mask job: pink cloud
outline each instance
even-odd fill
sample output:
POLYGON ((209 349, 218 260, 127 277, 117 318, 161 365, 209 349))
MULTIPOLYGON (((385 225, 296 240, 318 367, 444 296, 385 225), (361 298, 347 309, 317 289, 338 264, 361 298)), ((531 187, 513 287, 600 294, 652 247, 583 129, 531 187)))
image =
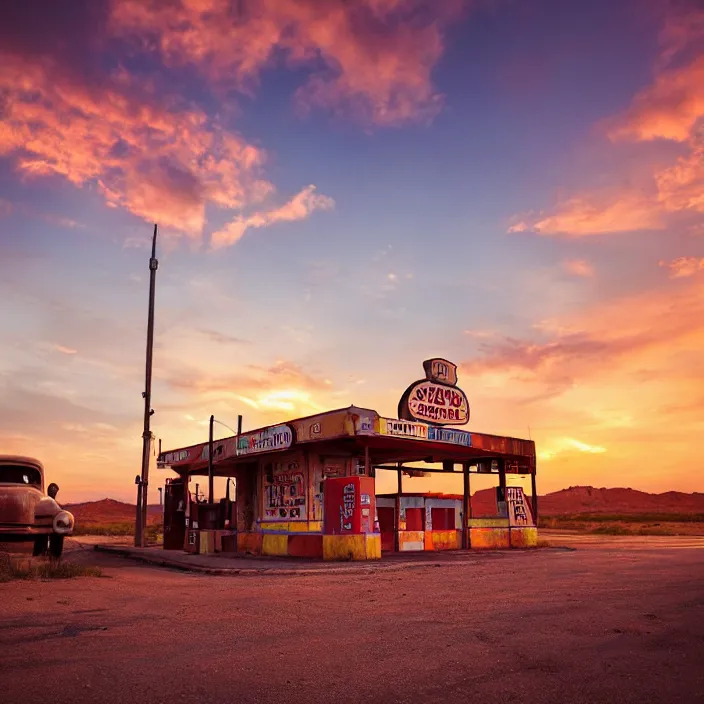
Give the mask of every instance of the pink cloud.
POLYGON ((704 124, 699 131, 691 136, 689 143, 690 150, 688 154, 679 158, 675 164, 670 167, 661 170, 655 174, 658 196, 658 200, 667 211, 674 212, 687 211, 691 212, 704 213, 704 124))
POLYGON ((261 73, 275 62, 277 50, 283 50, 289 64, 311 66, 315 73, 297 93, 296 99, 300 109, 323 107, 376 125, 390 125, 431 119, 442 106, 442 97, 432 87, 431 72, 444 50, 443 30, 462 10, 465 0, 444 0, 438 3, 427 0, 359 0, 352 2, 337 0, 244 0, 234 9, 228 0, 187 0, 166 4, 153 0, 125 0, 115 4, 112 13, 112 26, 116 32, 139 39, 146 47, 154 45, 168 65, 191 64, 215 82, 233 84, 241 90, 251 92, 261 73))
POLYGON ((234 244, 243 236, 248 228, 259 228, 268 226, 278 222, 291 221, 305 219, 316 210, 331 210, 334 206, 334 200, 327 196, 315 193, 315 185, 309 185, 293 197, 286 203, 278 208, 266 211, 257 212, 249 216, 238 216, 212 235, 211 246, 216 249, 234 244))
POLYGON ((686 66, 656 74, 653 84, 642 91, 634 98, 630 107, 624 114, 612 121, 608 134, 612 140, 631 139, 642 141, 657 139, 667 139, 683 142, 687 140, 696 122, 704 113, 704 55, 686 66))
POLYGON ((692 276, 701 271, 704 271, 704 258, 690 257, 680 257, 671 261, 667 261, 661 260, 658 265, 669 269, 671 278, 684 278, 692 276))
POLYGON ((565 235, 577 237, 644 230, 657 230, 664 227, 664 221, 657 204, 652 202, 645 194, 631 191, 617 194, 607 194, 597 197, 592 194, 572 198, 560 204, 554 212, 546 217, 535 216, 509 228, 509 232, 532 231, 542 235, 565 235))
MULTIPOLYGON (((479 356, 462 364, 463 374, 476 376, 493 375, 505 379, 508 385, 517 384, 536 389, 539 394, 562 394, 575 385, 609 379, 613 375, 633 375, 642 366, 669 370, 673 377, 686 374, 698 385, 703 381, 697 353, 690 370, 680 365, 675 371, 674 359, 686 360, 686 354, 700 349, 704 341, 704 288, 699 281, 693 281, 679 290, 656 290, 600 304, 570 315, 568 319, 535 326, 540 333, 537 339, 493 338, 481 344, 479 356)), ((663 264, 675 272, 684 271, 684 275, 701 262, 688 259, 663 264)))
POLYGON ((679 143, 684 153, 668 166, 643 171, 637 178, 640 188, 618 186, 610 191, 578 193, 558 204, 551 214, 515 218, 509 232, 533 231, 540 234, 551 235, 581 236, 602 234, 665 229, 674 221, 687 227, 704 209, 704 75, 704 13, 688 7, 679 14, 671 13, 661 34, 662 49, 656 63, 653 82, 635 96, 626 111, 606 121, 606 133, 612 142, 627 140, 642 142, 663 139, 679 143))
POLYGON ((205 204, 210 203, 225 208, 239 208, 250 202, 259 200, 274 187, 260 176, 265 154, 237 135, 227 131, 196 108, 183 106, 177 99, 154 100, 145 87, 124 73, 111 75, 98 90, 69 81, 51 62, 31 63, 5 55, 0 83, 6 94, 6 113, 0 137, 0 154, 14 154, 18 170, 27 178, 60 175, 77 186, 95 185, 109 205, 123 207, 138 216, 196 237, 200 237, 205 221, 205 204))
MULTIPOLYGON (((238 210, 259 203, 276 189, 261 176, 267 155, 199 110, 171 98, 157 104, 142 84, 123 73, 111 76, 98 91, 67 80, 55 66, 45 63, 28 63, 16 57, 6 56, 0 86, 6 93, 6 117, 0 130, 0 153, 14 156, 17 169, 26 179, 60 175, 78 187, 95 186, 109 206, 123 208, 144 219, 200 240, 205 226, 205 209, 208 204, 227 210, 238 210)), ((333 200, 315 192, 315 186, 308 186, 282 207, 245 217, 235 216, 225 232, 216 233, 214 240, 220 246, 237 241, 247 227, 262 227, 280 221, 290 221, 306 217, 314 210, 332 208, 333 200)), ((52 218, 52 223, 76 227, 74 220, 52 218)))

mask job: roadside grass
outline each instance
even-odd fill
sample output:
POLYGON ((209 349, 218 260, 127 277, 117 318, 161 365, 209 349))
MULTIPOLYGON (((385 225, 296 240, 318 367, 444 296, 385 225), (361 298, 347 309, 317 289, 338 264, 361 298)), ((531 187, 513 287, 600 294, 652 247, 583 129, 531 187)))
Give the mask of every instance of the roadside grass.
POLYGON ((585 523, 649 523, 653 524, 668 523, 697 523, 704 522, 704 513, 650 513, 614 514, 588 513, 541 516, 540 523, 542 527, 554 528, 561 527, 555 524, 572 522, 585 523))
MULTIPOLYGON (((74 529, 74 535, 120 536, 134 536, 134 522, 114 522, 112 523, 77 523, 74 529)), ((151 543, 160 543, 163 539, 163 528, 160 522, 147 525, 145 532, 145 539, 151 543)))
POLYGON ((85 566, 62 560, 46 560, 38 561, 27 559, 14 559, 8 554, 0 552, 0 584, 16 580, 45 579, 70 579, 78 577, 102 577, 101 570, 95 567, 85 566))
POLYGON ((704 534, 704 513, 654 513, 608 514, 586 513, 584 514, 569 514, 539 517, 539 528, 573 530, 597 535, 666 536, 704 534))

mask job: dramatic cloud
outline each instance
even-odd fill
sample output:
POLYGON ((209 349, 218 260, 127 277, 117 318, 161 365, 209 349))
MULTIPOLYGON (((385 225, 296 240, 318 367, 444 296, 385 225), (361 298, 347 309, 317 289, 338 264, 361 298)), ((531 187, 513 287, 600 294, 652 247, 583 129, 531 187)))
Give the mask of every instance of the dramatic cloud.
POLYGON ((704 386, 701 352, 704 342, 704 283, 699 276, 676 282, 665 280, 660 289, 593 305, 583 311, 573 311, 534 326, 534 332, 517 340, 496 335, 480 342, 477 354, 461 364, 461 379, 471 379, 473 406, 482 409, 482 419, 493 413, 498 424, 504 424, 525 435, 527 424, 537 447, 539 460, 549 460, 551 475, 558 484, 565 482, 620 484, 655 484, 664 475, 671 483, 676 477, 686 482, 687 470, 679 467, 691 451, 692 438, 701 435, 702 390, 704 386), (661 447, 668 447, 667 457, 654 463, 652 457, 662 458, 661 447))
POLYGON ((233 86, 251 92, 263 70, 276 64, 280 51, 290 66, 310 66, 314 73, 296 95, 300 108, 322 107, 376 125, 393 125, 432 118, 442 106, 442 97, 432 87, 431 72, 443 52, 443 30, 461 11, 464 0, 359 0, 352 2, 340 0, 243 0, 235 4, 227 0, 178 0, 169 4, 158 0, 123 0, 114 4, 111 21, 114 31, 135 39, 140 48, 154 48, 169 66, 191 65, 216 83, 233 86))
POLYGON ((704 113, 704 55, 684 67, 664 71, 656 75, 654 82, 635 97, 627 111, 611 122, 608 136, 615 141, 625 139, 640 141, 647 141, 657 139, 666 139, 681 142, 687 141, 696 122, 704 113))
POLYGON ((93 187, 101 192, 109 205, 124 207, 138 216, 199 238, 204 226, 206 203, 232 210, 260 200, 273 190, 273 186, 259 176, 266 155, 237 135, 229 132, 203 112, 174 98, 155 101, 147 86, 123 71, 111 74, 100 88, 74 83, 65 78, 58 67, 46 60, 33 64, 5 55, 0 80, 0 88, 4 93, 4 119, 0 126, 0 154, 14 155, 17 170, 28 178, 53 175, 62 176, 77 186, 93 187))
POLYGON ((490 338, 480 345, 480 356, 461 365, 466 374, 499 376, 507 383, 533 384, 552 393, 561 393, 573 385, 604 376, 616 369, 632 374, 643 359, 669 370, 676 376, 672 360, 676 350, 695 349, 704 342, 704 286, 694 282, 689 287, 673 290, 659 290, 603 304, 562 321, 547 321, 535 328, 543 334, 534 339, 490 338))
POLYGON ((553 213, 546 215, 517 217, 508 232, 532 231, 544 235, 580 236, 664 229, 676 218, 685 225, 704 212, 704 11, 687 5, 687 10, 669 17, 661 36, 662 47, 652 83, 636 95, 625 112, 605 122, 606 135, 612 142, 665 140, 679 144, 683 153, 669 166, 644 173, 639 178, 642 185, 639 189, 618 187, 609 192, 580 194, 560 203, 553 213))
POLYGON ((207 209, 213 207, 229 211, 230 223, 212 236, 213 247, 222 247, 238 241, 247 229, 308 217, 312 211, 332 208, 333 200, 307 187, 280 208, 262 208, 264 200, 276 190, 264 175, 266 152, 232 130, 225 120, 164 89, 169 68, 192 66, 218 94, 231 87, 251 94, 262 72, 283 57, 286 66, 311 68, 310 78, 294 95, 299 108, 323 107, 370 124, 393 125, 432 118, 443 102, 432 86, 431 72, 443 52, 443 30, 461 9, 463 1, 363 0, 357 2, 301 0, 184 0, 114 0, 107 14, 88 2, 77 2, 65 16, 49 9, 31 33, 26 31, 28 12, 15 8, 3 16, 0 87, 0 156, 11 156, 16 169, 27 179, 59 175, 76 186, 98 191, 110 206, 123 208, 143 219, 200 241, 207 224, 207 209), (134 58, 159 61, 141 74, 116 64, 111 51, 127 42, 134 58))
POLYGON ((305 219, 315 210, 328 210, 334 207, 334 199, 315 193, 315 185, 309 185, 282 206, 268 211, 257 212, 249 216, 238 216, 220 230, 213 234, 211 242, 212 248, 216 249, 233 244, 243 236, 248 228, 257 228, 266 227, 275 223, 305 219))

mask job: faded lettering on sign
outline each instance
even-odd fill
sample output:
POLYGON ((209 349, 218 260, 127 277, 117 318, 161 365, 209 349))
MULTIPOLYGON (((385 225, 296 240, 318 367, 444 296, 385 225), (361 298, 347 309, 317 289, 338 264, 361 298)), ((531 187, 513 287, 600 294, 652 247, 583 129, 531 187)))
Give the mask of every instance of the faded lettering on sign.
POLYGON ((469 413, 467 399, 463 392, 459 389, 434 383, 429 381, 425 381, 418 384, 411 392, 408 398, 408 407, 413 417, 419 420, 438 423, 466 423, 469 418, 469 413))
POLYGON ((351 532, 353 529, 353 525, 352 518, 354 514, 356 503, 355 483, 349 483, 344 486, 342 494, 342 502, 340 508, 340 533, 351 532))

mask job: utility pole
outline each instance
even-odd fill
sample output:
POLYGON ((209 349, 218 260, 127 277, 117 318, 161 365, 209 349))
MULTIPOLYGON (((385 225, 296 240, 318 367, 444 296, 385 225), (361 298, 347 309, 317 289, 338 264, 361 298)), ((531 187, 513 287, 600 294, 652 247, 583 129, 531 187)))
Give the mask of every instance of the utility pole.
POLYGON ((137 518, 135 534, 135 547, 144 547, 144 529, 147 523, 149 464, 152 435, 150 429, 150 419, 153 412, 151 408, 151 395, 154 319, 155 283, 158 266, 156 255, 157 223, 154 227, 151 256, 149 261, 150 279, 146 356, 145 389, 143 393, 144 403, 144 422, 141 477, 138 493, 137 518))
POLYGON ((213 505, 214 499, 214 488, 213 465, 213 435, 214 415, 211 415, 209 422, 209 439, 208 460, 209 494, 208 503, 213 505))

